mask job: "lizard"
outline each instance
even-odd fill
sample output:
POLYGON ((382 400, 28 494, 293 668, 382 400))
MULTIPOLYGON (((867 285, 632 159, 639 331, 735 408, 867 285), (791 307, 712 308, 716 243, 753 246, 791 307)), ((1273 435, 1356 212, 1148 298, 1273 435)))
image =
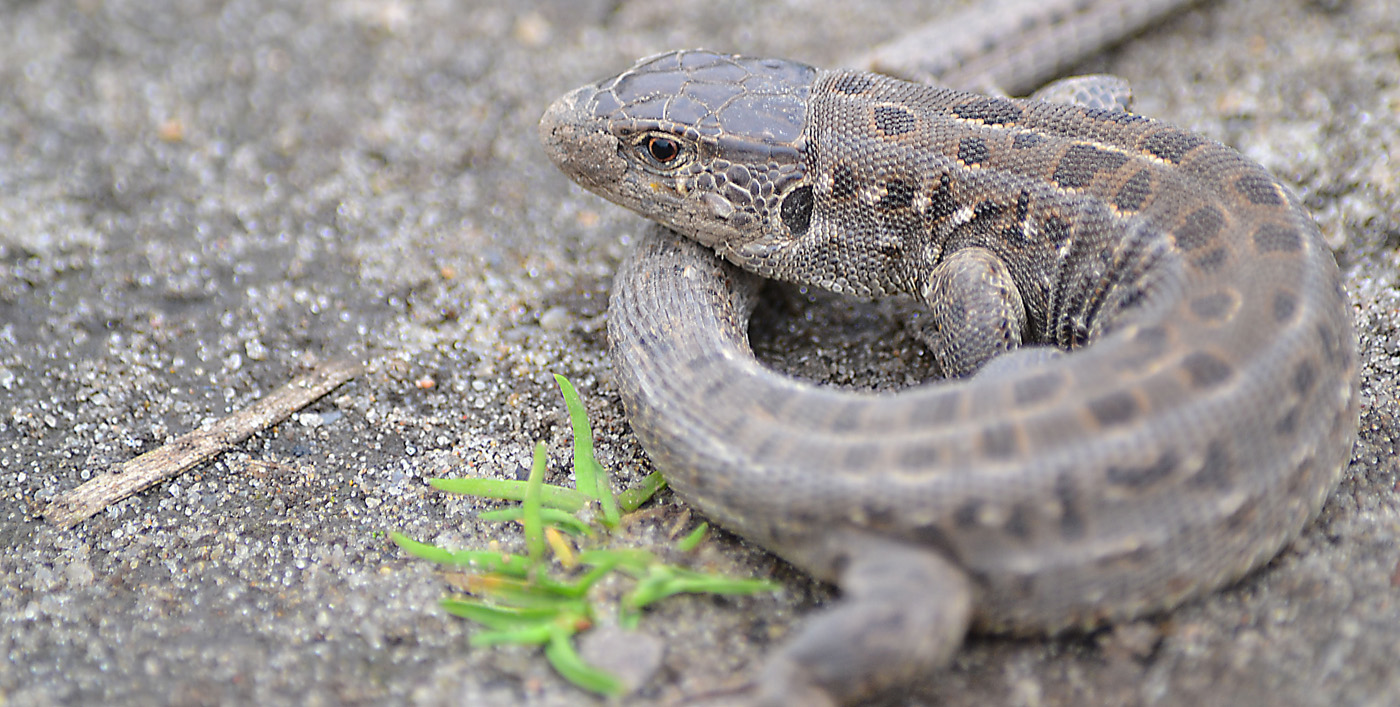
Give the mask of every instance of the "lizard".
POLYGON ((1273 557, 1317 515, 1349 459, 1359 415, 1357 339, 1336 262, 1291 189, 1225 145, 1074 92, 1053 101, 1014 99, 793 62, 691 50, 650 56, 617 76, 575 89, 548 108, 538 130, 553 161, 580 185, 658 222, 617 273, 608 314, 616 381, 636 435, 676 492, 708 516, 841 590, 841 599, 811 620, 769 658, 747 698, 752 704, 846 704, 901 688, 944 666, 970 629, 1031 634, 1083 629, 1166 610, 1237 580, 1273 557), (931 309, 930 347, 949 380, 892 394, 840 391, 795 380, 759 365, 748 346, 746 328, 761 276, 865 296, 912 294, 931 309))

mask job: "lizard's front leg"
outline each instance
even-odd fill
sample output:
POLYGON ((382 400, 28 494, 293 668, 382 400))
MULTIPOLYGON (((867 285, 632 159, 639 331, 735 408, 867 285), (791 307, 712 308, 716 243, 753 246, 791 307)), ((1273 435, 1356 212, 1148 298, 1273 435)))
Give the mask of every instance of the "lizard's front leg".
POLYGON ((921 294, 931 313, 931 324, 917 332, 931 350, 944 375, 948 377, 961 377, 975 372, 990 359, 1020 346, 1026 321, 1026 313, 1021 295, 1005 263, 989 250, 977 246, 955 250, 933 269, 921 294))
MULTIPOLYGON (((921 297, 931 312, 930 324, 920 328, 917 334, 931 350, 944 375, 950 378, 967 376, 980 370, 989 360, 1020 347, 1024 340, 1028 317, 1022 296, 1006 262, 991 250, 977 245, 953 250, 931 270, 920 290, 921 297)), ((1109 75, 1073 76, 1053 82, 1033 94, 1032 99, 1113 111, 1126 111, 1131 104, 1131 88, 1124 79, 1109 75)), ((1041 361, 1044 355, 1020 358, 1020 362, 1041 361)))

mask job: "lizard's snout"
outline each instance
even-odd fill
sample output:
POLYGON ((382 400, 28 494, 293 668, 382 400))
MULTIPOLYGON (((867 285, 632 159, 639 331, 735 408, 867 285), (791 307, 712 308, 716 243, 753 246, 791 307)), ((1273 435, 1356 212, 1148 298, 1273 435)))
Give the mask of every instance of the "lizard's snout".
POLYGON ((594 86, 584 86, 570 92, 557 100, 544 112, 538 127, 540 140, 550 158, 562 172, 585 187, 596 192, 607 192, 606 185, 616 183, 622 176, 625 166, 617 155, 617 139, 611 135, 603 121, 593 115, 592 106, 597 90, 594 86))
POLYGON ((543 114, 538 125, 538 135, 552 161, 562 169, 570 152, 569 145, 574 133, 572 127, 578 113, 578 106, 580 95, 586 91, 588 87, 583 87, 570 92, 553 102, 543 114))

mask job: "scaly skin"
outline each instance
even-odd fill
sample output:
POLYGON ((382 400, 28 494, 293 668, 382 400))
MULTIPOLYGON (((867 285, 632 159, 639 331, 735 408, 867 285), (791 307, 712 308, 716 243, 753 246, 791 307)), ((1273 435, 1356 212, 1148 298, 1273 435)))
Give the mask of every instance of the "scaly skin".
POLYGON ((855 72, 819 70, 790 62, 682 51, 651 58, 615 78, 576 90, 551 106, 539 128, 554 161, 580 184, 679 232, 650 234, 618 274, 609 318, 616 374, 635 432, 677 492, 712 518, 842 589, 844 597, 773 657, 752 699, 763 704, 843 704, 910 681, 946 661, 970 626, 1024 632, 1090 626, 1161 610, 1232 581, 1271 558, 1316 515, 1349 458, 1358 418, 1356 337, 1335 262, 1294 194, 1262 169, 1220 144, 1137 115, 1076 105, 993 98, 855 72), (865 295, 912 293, 934 308, 934 354, 952 372, 971 372, 1001 350, 1038 345, 995 361, 972 378, 886 395, 840 392, 798 382, 759 366, 746 345, 754 279, 707 254, 707 247, 750 272, 865 295))

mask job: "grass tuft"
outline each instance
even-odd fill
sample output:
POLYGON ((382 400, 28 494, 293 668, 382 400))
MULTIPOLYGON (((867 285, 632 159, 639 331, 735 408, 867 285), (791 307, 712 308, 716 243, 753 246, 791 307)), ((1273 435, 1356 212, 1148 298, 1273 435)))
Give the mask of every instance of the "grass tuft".
MULTIPOLYGON (((615 571, 635 581, 614 612, 620 625, 631 630, 638 625, 644 607, 677 593, 746 594, 777 590, 777 584, 764 580, 731 578, 668 565, 646 550, 606 547, 610 532, 622 525, 622 513, 631 513, 666 485, 658 472, 645 477, 638 485, 614 496, 608 474, 596 459, 591 429, 583 404, 571 382, 556 374, 573 431, 573 489, 543 483, 548 458, 542 442, 535 445, 530 475, 525 482, 478 479, 433 479, 428 483, 441 491, 521 503, 479 515, 484 520, 520 523, 527 551, 526 556, 488 550, 448 550, 414 540, 400 533, 390 533, 390 539, 411 555, 440 564, 466 568, 458 583, 468 594, 441 599, 445 611, 483 626, 469 640, 477 647, 511 644, 542 645, 547 660, 561 676, 583 689, 610 697, 626 693, 626 686, 615 676, 583 660, 574 646, 574 636, 594 625, 599 612, 588 594, 598 581, 615 571), (587 544, 575 553, 570 537, 587 544)), ((708 527, 703 523, 677 543, 678 550, 690 553, 704 540, 708 527)))

